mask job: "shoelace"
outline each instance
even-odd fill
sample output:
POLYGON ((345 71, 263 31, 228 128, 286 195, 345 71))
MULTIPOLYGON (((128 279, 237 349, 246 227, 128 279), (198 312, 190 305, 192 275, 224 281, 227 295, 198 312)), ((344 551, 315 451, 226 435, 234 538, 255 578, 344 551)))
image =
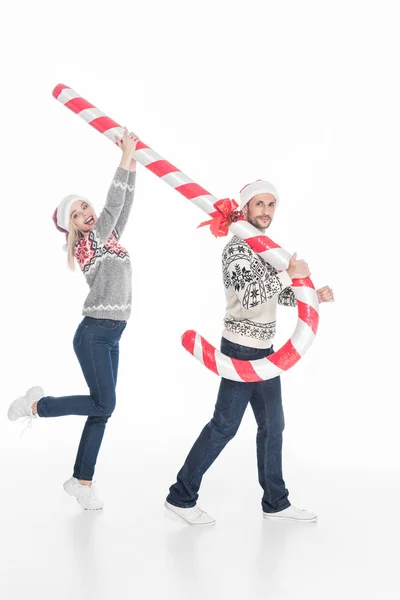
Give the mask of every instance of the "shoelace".
POLYGON ((84 499, 90 499, 88 500, 96 499, 98 498, 98 494, 96 486, 94 485, 95 481, 94 483, 93 481, 91 486, 87 486, 80 484, 79 491, 79 495, 84 499))
POLYGON ((306 510, 305 509, 301 509, 296 507, 293 507, 295 512, 297 512, 299 514, 306 512, 306 510))
POLYGON ((23 436, 28 428, 32 428, 33 420, 37 417, 34 415, 28 415, 22 422, 22 424, 26 424, 20 436, 21 439, 23 436))
POLYGON ((97 505, 94 508, 92 502, 96 503, 101 502, 99 498, 97 487, 93 487, 94 483, 93 481, 91 486, 81 486, 89 488, 86 490, 81 490, 80 488, 79 495, 80 499, 84 502, 87 503, 86 506, 89 509, 97 509, 101 508, 97 505))
POLYGON ((292 506, 292 508, 297 515, 303 518, 303 517, 310 518, 314 518, 315 516, 311 513, 310 513, 305 509, 303 509, 295 507, 292 506), (308 516, 307 514, 308 512, 308 516))
POLYGON ((201 518, 204 513, 205 515, 205 511, 204 511, 197 506, 195 506, 194 515, 196 521, 197 521, 201 518))

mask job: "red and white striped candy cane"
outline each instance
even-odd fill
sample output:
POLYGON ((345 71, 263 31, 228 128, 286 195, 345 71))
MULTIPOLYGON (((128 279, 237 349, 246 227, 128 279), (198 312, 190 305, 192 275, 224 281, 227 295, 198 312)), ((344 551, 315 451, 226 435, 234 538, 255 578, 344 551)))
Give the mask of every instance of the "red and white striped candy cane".
MULTIPOLYGON (((225 378, 237 381, 261 381, 276 377, 296 364, 312 344, 318 327, 319 313, 317 293, 310 278, 293 280, 292 287, 297 300, 298 320, 293 336, 278 350, 272 355, 264 359, 251 361, 242 361, 230 358, 220 352, 197 333, 191 330, 184 333, 182 337, 182 345, 211 371, 225 378)), ((135 155, 136 160, 192 202, 209 215, 215 211, 216 198, 141 141, 137 145, 135 155)), ((67 86, 60 84, 53 89, 54 97, 114 143, 123 136, 124 128, 96 108, 67 86)), ((245 240, 255 252, 279 271, 287 268, 290 254, 246 221, 242 219, 231 224, 230 228, 234 234, 245 240)))

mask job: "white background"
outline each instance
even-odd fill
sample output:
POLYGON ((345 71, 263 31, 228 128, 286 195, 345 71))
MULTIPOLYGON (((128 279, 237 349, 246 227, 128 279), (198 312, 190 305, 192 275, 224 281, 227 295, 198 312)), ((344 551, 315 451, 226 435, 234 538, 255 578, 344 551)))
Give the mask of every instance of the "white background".
MULTIPOLYGON (((2 58, 2 379, 0 449, 3 466, 3 559, 7 599, 19 598, 34 586, 50 599, 60 585, 68 599, 79 590, 96 598, 112 598, 115 584, 152 599, 162 590, 167 597, 218 597, 273 592, 272 598, 349 597, 361 589, 366 593, 398 597, 387 570, 393 560, 391 516, 399 486, 398 302, 399 288, 397 275, 399 123, 398 59, 400 48, 394 2, 255 2, 171 2, 115 2, 21 3, 3 9, 0 42, 2 58), (319 537, 292 546, 290 555, 281 539, 301 534, 292 526, 262 540, 255 458, 255 422, 249 409, 238 434, 205 477, 200 499, 221 524, 217 539, 194 554, 195 533, 185 528, 184 538, 167 538, 184 526, 163 520, 163 500, 192 443, 212 414, 219 381, 180 346, 180 334, 194 328, 218 346, 225 312, 220 257, 226 239, 215 240, 207 228, 195 229, 207 216, 139 164, 134 210, 122 240, 133 260, 133 313, 122 339, 117 409, 109 423, 95 474, 108 506, 106 534, 98 542, 104 553, 88 566, 84 539, 101 529, 58 491, 70 475, 84 419, 75 417, 36 422, 20 440, 21 426, 6 420, 8 403, 34 385, 42 385, 48 395, 83 394, 87 390, 71 344, 88 288, 81 274, 67 271, 62 237, 50 219, 61 198, 71 192, 87 196, 100 212, 121 151, 51 97, 57 83, 65 83, 118 122, 135 131, 142 140, 217 197, 238 198, 241 186, 262 177, 276 185, 281 199, 269 236, 287 250, 308 260, 316 288, 328 284, 335 290, 336 303, 321 306, 320 328, 316 340, 304 358, 282 378, 285 411, 284 468, 292 502, 320 513, 319 537), (129 583, 115 551, 111 558, 105 549, 137 540, 138 526, 150 559, 129 583), (239 548, 231 557, 238 522, 250 548, 260 550, 256 570, 246 550, 243 564, 239 548), (61 540, 76 533, 73 560, 59 542, 59 562, 51 549, 52 534, 61 540), (386 538, 364 537, 368 522, 377 516, 385 522, 386 538), (62 587, 66 564, 71 566, 72 592, 62 587), (200 559, 216 551, 215 570, 200 559), (337 588, 325 589, 323 582, 334 576, 337 588), (376 571, 375 545, 379 545, 381 571, 376 571), (267 562, 270 569, 268 582, 263 581, 267 562), (48 560, 55 578, 48 580, 48 560), (333 555, 323 560, 325 546, 333 555), (356 556, 359 571, 350 566, 356 556), (26 572, 25 585, 18 573, 26 572)), ((296 323, 296 311, 280 306, 275 349, 290 337, 296 323)), ((125 560, 141 551, 128 545, 125 560)))

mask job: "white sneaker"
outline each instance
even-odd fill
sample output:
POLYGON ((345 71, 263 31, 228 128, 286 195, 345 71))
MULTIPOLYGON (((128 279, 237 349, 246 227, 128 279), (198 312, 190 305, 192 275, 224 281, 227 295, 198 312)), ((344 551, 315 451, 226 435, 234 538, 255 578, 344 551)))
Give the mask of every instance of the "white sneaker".
POLYGON ((37 417, 37 415, 33 415, 31 407, 34 403, 38 401, 45 396, 43 389, 37 386, 31 388, 26 392, 25 396, 19 398, 12 402, 8 410, 8 417, 11 421, 15 421, 19 418, 23 417, 28 418, 31 420, 37 417))
POLYGON ((187 508, 183 508, 177 507, 173 505, 166 501, 164 507, 174 513, 179 517, 185 522, 190 525, 214 525, 216 521, 214 518, 201 509, 196 505, 193 507, 187 508))
POLYGON ((289 507, 283 510, 273 513, 269 513, 263 512, 263 517, 267 519, 283 520, 296 521, 309 522, 309 523, 317 521, 317 516, 316 514, 303 509, 300 509, 293 506, 289 506, 289 507))
POLYGON ((102 509, 104 505, 103 501, 99 499, 96 485, 95 485, 93 481, 91 486, 80 484, 76 478, 72 477, 64 483, 63 488, 68 494, 76 498, 77 502, 86 510, 98 510, 102 509))

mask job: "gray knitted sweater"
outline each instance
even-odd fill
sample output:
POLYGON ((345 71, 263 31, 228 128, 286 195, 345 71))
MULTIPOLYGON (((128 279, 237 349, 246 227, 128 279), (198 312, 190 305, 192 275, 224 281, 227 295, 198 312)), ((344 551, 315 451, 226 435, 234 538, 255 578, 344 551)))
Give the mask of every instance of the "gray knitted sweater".
POLYGON ((90 291, 84 303, 82 314, 93 318, 119 320, 127 320, 131 312, 132 286, 132 272, 129 254, 119 241, 127 222, 133 202, 136 173, 118 167, 108 192, 106 203, 98 218, 96 224, 87 236, 81 239, 76 243, 74 254, 90 288, 90 291))

